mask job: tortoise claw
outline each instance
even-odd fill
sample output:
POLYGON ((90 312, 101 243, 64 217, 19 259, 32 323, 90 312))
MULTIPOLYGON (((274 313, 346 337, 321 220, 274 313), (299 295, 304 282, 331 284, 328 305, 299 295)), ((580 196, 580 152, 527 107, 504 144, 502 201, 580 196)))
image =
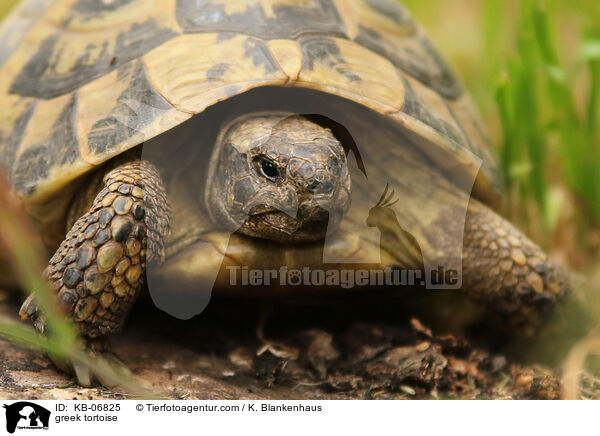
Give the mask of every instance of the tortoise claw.
POLYGON ((130 380, 133 375, 131 371, 121 359, 114 353, 105 349, 102 351, 95 350, 95 344, 88 343, 82 351, 76 354, 70 359, 65 360, 50 356, 49 357, 52 362, 60 371, 74 375, 78 384, 83 387, 90 387, 95 384, 99 384, 107 388, 113 388, 119 385, 119 380, 130 380))
POLYGON ((74 363, 73 368, 78 384, 84 387, 91 387, 92 383, 92 376, 89 370, 86 366, 74 363))

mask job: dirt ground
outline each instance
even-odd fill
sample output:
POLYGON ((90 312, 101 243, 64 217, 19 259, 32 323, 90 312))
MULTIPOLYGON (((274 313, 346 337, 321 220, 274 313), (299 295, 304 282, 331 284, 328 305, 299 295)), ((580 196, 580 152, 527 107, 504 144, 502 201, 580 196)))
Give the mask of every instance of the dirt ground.
MULTIPOLYGON (((559 381, 553 372, 538 366, 524 366, 511 362, 501 354, 488 352, 452 334, 434 333, 415 317, 399 315, 396 321, 390 321, 391 304, 383 302, 316 305, 312 306, 274 305, 267 306, 247 301, 214 300, 204 313, 190 321, 176 321, 146 302, 137 305, 124 330, 113 342, 113 350, 143 383, 159 396, 172 399, 421 399, 444 398, 479 399, 554 399, 560 396, 559 381), (258 338, 256 333, 260 318, 266 321, 263 340, 258 338), (265 307, 271 308, 265 317, 265 307)), ((73 384, 71 377, 56 370, 44 355, 0 340, 0 398, 7 399, 83 399, 129 398, 121 389, 85 388, 73 384)), ((0 313, 16 314, 19 301, 13 294, 0 297, 0 313)))

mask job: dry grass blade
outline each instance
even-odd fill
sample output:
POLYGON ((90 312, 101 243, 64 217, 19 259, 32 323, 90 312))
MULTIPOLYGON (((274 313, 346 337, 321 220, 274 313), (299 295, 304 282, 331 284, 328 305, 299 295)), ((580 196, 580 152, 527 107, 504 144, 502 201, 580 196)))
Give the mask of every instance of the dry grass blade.
MULTIPOLYGON (((585 373, 586 361, 591 355, 600 355, 600 335, 594 335, 583 340, 574 346, 568 355, 564 365, 564 371, 562 381, 562 398, 568 400, 581 399, 587 396, 582 391, 581 385, 582 379, 585 373)), ((597 391, 595 395, 597 398, 597 391)))

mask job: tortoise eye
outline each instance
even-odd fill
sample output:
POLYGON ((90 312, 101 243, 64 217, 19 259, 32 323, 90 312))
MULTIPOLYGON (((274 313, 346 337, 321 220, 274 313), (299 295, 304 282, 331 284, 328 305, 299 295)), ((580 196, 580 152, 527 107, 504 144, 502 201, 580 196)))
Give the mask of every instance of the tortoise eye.
POLYGON ((264 156, 260 161, 260 170, 263 175, 268 178, 272 180, 278 178, 280 174, 277 166, 274 162, 264 156))

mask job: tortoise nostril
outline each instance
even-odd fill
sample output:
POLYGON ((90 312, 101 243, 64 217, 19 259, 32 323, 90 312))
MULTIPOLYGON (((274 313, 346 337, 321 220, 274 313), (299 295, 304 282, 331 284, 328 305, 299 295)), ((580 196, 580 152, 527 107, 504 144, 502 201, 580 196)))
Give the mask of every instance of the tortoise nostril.
POLYGON ((311 183, 307 186, 307 188, 310 192, 314 192, 318 189, 320 184, 318 181, 315 181, 311 183))
POLYGON ((320 181, 315 181, 308 185, 307 189, 311 192, 318 194, 329 194, 333 191, 334 187, 333 183, 332 183, 328 181, 318 182, 320 181))

